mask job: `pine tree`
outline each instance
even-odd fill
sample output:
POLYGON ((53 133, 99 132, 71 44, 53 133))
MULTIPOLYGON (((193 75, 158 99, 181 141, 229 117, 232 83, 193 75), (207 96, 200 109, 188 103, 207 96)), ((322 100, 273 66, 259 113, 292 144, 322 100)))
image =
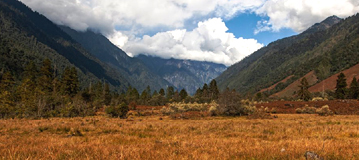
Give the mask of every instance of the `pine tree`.
POLYGON ((149 97, 148 99, 149 95, 147 91, 148 90, 143 90, 143 91, 140 96, 141 103, 142 105, 146 105, 149 99, 149 97))
POLYGON ((165 96, 165 91, 162 87, 159 92, 159 93, 161 96, 165 96))
POLYGON ((188 96, 188 94, 186 90, 184 89, 182 89, 179 94, 181 98, 181 100, 185 100, 188 96))
POLYGON ((301 81, 299 86, 298 87, 300 88, 298 92, 298 96, 301 100, 308 101, 310 100, 312 96, 311 95, 311 94, 308 89, 309 88, 309 84, 306 78, 304 77, 301 81))
POLYGON ((7 91, 11 92, 12 89, 14 84, 15 84, 14 79, 10 72, 8 71, 9 72, 5 72, 2 77, 0 83, 0 92, 3 91, 7 91))
POLYGON ((177 89, 174 93, 173 97, 173 101, 176 102, 180 102, 181 100, 181 98, 177 89))
POLYGON ((79 90, 79 82, 76 69, 73 66, 71 69, 67 67, 66 67, 62 76, 61 87, 62 93, 65 95, 71 96, 72 97, 76 95, 79 90))
POLYGON ((342 73, 340 73, 338 77, 336 87, 335 94, 335 98, 340 99, 345 99, 346 97, 347 88, 346 90, 347 85, 345 75, 342 73))
POLYGON ((166 98, 169 102, 172 98, 173 100, 174 92, 174 88, 171 86, 170 85, 167 89, 166 98))
POLYGON ((359 96, 359 87, 356 77, 354 77, 350 85, 349 92, 350 96, 349 94, 349 98, 353 99, 357 99, 359 96))
POLYGON ((106 82, 104 87, 103 94, 104 105, 110 105, 112 97, 111 92, 109 88, 109 84, 107 83, 106 82))
POLYGON ((202 89, 200 88, 199 87, 196 91, 195 96, 194 94, 195 100, 195 101, 200 102, 201 102, 202 96, 202 89))
POLYGON ((216 80, 213 79, 210 83, 209 89, 210 93, 210 96, 211 100, 217 100, 219 95, 219 89, 218 89, 216 80))
POLYGON ((49 59, 45 59, 43 62, 43 64, 40 70, 40 74, 41 74, 40 78, 38 79, 38 83, 41 90, 47 93, 52 92, 53 90, 53 70, 51 65, 51 61, 49 59))

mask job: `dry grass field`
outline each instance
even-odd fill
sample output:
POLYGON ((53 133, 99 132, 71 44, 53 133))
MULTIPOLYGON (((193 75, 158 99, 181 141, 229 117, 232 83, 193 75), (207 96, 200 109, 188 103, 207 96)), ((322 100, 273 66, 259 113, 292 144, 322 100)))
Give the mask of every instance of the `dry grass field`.
POLYGON ((269 159, 305 159, 303 155, 307 150, 316 152, 326 159, 359 159, 359 116, 340 116, 322 117, 315 115, 293 115, 280 115, 275 119, 255 119, 250 120, 243 117, 232 118, 228 117, 206 117, 201 119, 183 120, 173 120, 165 116, 161 121, 159 116, 136 117, 132 120, 124 120, 102 116, 79 118, 56 118, 37 120, 14 119, 10 120, 0 120, 0 159, 158 159, 258 159, 262 160, 269 159))

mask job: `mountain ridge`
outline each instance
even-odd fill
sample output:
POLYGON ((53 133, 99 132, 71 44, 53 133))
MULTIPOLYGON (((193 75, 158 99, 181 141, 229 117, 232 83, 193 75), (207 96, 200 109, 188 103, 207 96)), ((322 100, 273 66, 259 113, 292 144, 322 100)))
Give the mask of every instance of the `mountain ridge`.
POLYGON ((227 69, 223 74, 216 78, 221 90, 227 87, 234 89, 243 94, 250 93, 256 93, 261 90, 269 87, 283 80, 289 76, 295 75, 285 83, 281 83, 267 94, 273 94, 283 89, 292 83, 305 75, 314 69, 320 81, 339 71, 359 63, 356 59, 358 55, 354 48, 359 45, 355 43, 358 39, 358 15, 354 15, 344 20, 341 20, 334 16, 328 18, 321 22, 323 24, 317 24, 298 35, 281 39, 271 43, 227 69), (345 48, 351 48, 350 52, 344 53, 345 48), (345 56, 352 56, 351 60, 345 57, 345 56), (343 53, 341 56, 339 53, 343 53))

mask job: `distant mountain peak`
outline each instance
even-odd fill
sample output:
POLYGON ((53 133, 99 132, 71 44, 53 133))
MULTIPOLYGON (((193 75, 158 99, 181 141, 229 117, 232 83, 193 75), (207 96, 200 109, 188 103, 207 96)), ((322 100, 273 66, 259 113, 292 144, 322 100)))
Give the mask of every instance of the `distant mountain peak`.
POLYGON ((313 33, 319 31, 325 30, 338 23, 342 20, 342 19, 334 15, 332 16, 331 16, 327 18, 321 22, 320 23, 316 23, 305 31, 303 32, 304 34, 309 33, 313 33))

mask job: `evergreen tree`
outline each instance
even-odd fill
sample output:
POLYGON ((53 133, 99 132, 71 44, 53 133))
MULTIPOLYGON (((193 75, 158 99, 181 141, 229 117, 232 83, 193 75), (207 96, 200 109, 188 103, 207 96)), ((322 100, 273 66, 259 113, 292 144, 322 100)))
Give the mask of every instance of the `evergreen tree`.
POLYGON ((205 83, 202 89, 202 93, 201 102, 206 102, 206 103, 210 101, 210 91, 208 85, 205 83))
POLYGON ((195 96, 194 94, 195 100, 196 102, 200 102, 202 98, 202 89, 200 88, 199 87, 196 91, 195 96))
POLYGON ((159 92, 159 93, 161 96, 165 96, 165 91, 162 87, 159 92))
POLYGON ((210 83, 209 89, 210 93, 210 96, 211 100, 217 100, 219 95, 219 91, 216 80, 213 79, 210 83))
POLYGON ((41 75, 38 81, 39 86, 42 91, 47 92, 47 93, 52 92, 53 88, 53 70, 51 65, 51 61, 49 59, 45 59, 43 62, 43 64, 40 70, 40 73, 41 75))
POLYGON ((182 101, 181 100, 181 98, 177 89, 174 93, 173 97, 173 101, 178 102, 182 101))
POLYGON ((300 88, 298 92, 298 96, 301 100, 308 101, 310 100, 312 96, 311 95, 311 94, 308 89, 309 88, 309 84, 306 78, 304 77, 301 81, 299 86, 298 87, 300 88))
POLYGON ((186 90, 184 89, 182 89, 179 94, 181 98, 181 100, 183 100, 187 98, 188 96, 188 94, 186 90))
POLYGON ((151 97, 151 92, 152 94, 151 89, 149 85, 146 87, 147 97, 146 98, 148 101, 151 97))
POLYGON ((340 73, 338 77, 336 87, 335 94, 335 98, 340 99, 345 99, 346 97, 347 88, 346 90, 347 85, 345 75, 342 73, 340 73))
POLYGON ((76 69, 73 66, 70 70, 70 68, 66 67, 62 76, 62 80, 61 87, 62 93, 65 95, 71 96, 72 97, 76 95, 79 90, 79 82, 76 69))
POLYGON ((174 88, 171 86, 170 85, 167 89, 166 98, 169 102, 172 98, 173 100, 174 92, 174 88))
POLYGON ((10 72, 8 71, 9 72, 5 72, 2 77, 0 83, 0 92, 3 91, 7 91, 11 92, 13 85, 15 84, 14 79, 10 72))
POLYGON ((354 77, 350 85, 349 92, 350 96, 349 94, 350 97, 349 98, 353 99, 357 99, 359 96, 359 87, 356 77, 354 77))
POLYGON ((143 90, 143 92, 142 92, 140 97, 141 103, 142 105, 146 105, 149 99, 149 95, 147 91, 148 90, 143 90))
POLYGON ((109 88, 109 84, 107 83, 106 82, 104 87, 103 94, 104 105, 110 105, 112 97, 111 92, 109 88))

